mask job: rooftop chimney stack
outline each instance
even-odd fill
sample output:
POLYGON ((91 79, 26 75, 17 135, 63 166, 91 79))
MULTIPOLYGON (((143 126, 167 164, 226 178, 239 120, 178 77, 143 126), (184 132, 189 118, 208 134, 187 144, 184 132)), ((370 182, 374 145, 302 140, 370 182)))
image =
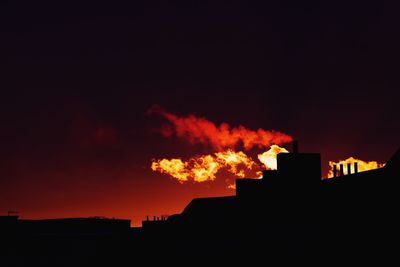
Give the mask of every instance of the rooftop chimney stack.
POLYGON ((344 168, 343 164, 340 164, 340 176, 344 176, 344 168))
POLYGON ((354 162, 354 172, 355 174, 358 173, 358 162, 354 162))
POLYGON ((292 145, 292 151, 293 149, 292 153, 296 153, 297 154, 299 150, 298 149, 298 141, 297 140, 293 140, 292 145))
POLYGON ((337 177, 337 165, 335 165, 337 164, 333 165, 333 176, 334 178, 337 177))
POLYGON ((347 174, 350 175, 351 173, 351 163, 348 163, 347 166, 347 174))
POLYGON ((262 178, 266 178, 268 174, 268 170, 262 170, 262 178))

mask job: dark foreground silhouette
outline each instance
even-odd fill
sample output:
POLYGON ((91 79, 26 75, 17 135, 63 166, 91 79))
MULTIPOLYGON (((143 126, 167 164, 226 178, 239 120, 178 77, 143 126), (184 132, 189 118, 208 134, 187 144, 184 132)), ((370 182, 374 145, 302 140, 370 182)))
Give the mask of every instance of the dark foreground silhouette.
POLYGON ((278 154, 278 171, 263 171, 263 179, 237 179, 236 184, 236 196, 193 199, 181 213, 158 220, 144 220, 142 228, 130 228, 130 220, 98 218, 83 218, 40 220, 19 220, 17 216, 0 216, 0 229, 2 248, 0 260, 0 266, 125 266, 162 264, 167 265, 231 264, 262 265, 301 264, 306 263, 323 265, 330 264, 381 264, 398 262, 398 212, 399 195, 396 180, 400 179, 400 149, 383 168, 358 173, 357 166, 352 166, 354 173, 344 174, 341 167, 335 178, 321 180, 320 154, 311 153, 298 153, 296 142, 291 153, 278 154))

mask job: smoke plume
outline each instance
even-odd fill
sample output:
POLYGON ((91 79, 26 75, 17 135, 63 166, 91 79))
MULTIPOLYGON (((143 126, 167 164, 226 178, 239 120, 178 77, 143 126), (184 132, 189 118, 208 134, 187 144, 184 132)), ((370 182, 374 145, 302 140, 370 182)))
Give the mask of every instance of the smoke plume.
POLYGON ((187 141, 192 144, 202 144, 211 145, 215 151, 221 151, 228 148, 233 149, 241 143, 246 151, 255 147, 262 148, 266 148, 274 144, 280 145, 292 141, 292 137, 279 131, 262 129, 252 130, 240 125, 236 127, 232 127, 227 123, 221 123, 219 126, 203 117, 198 117, 194 115, 180 116, 174 114, 166 111, 158 106, 154 106, 148 110, 150 114, 157 114, 163 117, 170 123, 169 127, 162 128, 161 132, 165 138, 166 137, 176 136, 187 141))

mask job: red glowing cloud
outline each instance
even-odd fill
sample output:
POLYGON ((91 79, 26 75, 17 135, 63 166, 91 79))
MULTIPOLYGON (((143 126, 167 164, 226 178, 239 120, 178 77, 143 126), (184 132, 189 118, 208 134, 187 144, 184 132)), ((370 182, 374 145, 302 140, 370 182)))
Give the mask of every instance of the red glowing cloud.
MULTIPOLYGON (((164 110, 158 106, 153 106, 149 111, 150 114, 156 114, 160 115, 170 123, 161 128, 161 132, 164 137, 168 137, 175 136, 192 144, 199 144, 210 145, 213 149, 215 153, 204 155, 194 155, 186 160, 179 158, 152 159, 151 170, 166 174, 180 182, 184 183, 189 181, 200 182, 214 181, 217 177, 219 170, 224 169, 231 173, 236 177, 244 177, 250 174, 260 177, 261 173, 261 166, 255 162, 251 157, 242 151, 236 151, 234 147, 242 145, 245 150, 249 150, 254 147, 262 149, 270 147, 270 150, 259 155, 260 161, 268 168, 276 168, 276 154, 288 151, 276 145, 292 141, 292 137, 286 134, 277 131, 260 129, 256 130, 252 130, 248 129, 243 126, 233 127, 226 123, 218 125, 204 118, 193 115, 183 116, 178 116, 164 110)), ((228 188, 234 188, 234 184, 227 179, 228 188)))
POLYGON ((203 117, 198 117, 194 115, 180 116, 174 114, 166 111, 158 106, 153 106, 147 111, 151 114, 158 114, 167 120, 172 125, 162 128, 161 132, 164 137, 170 137, 174 135, 187 141, 192 144, 204 144, 211 145, 217 152, 227 148, 234 148, 239 144, 243 144, 244 149, 249 150, 254 147, 265 148, 273 144, 283 144, 292 141, 292 137, 284 133, 278 131, 261 129, 255 130, 248 129, 241 125, 232 128, 228 123, 221 123, 219 126, 203 117))

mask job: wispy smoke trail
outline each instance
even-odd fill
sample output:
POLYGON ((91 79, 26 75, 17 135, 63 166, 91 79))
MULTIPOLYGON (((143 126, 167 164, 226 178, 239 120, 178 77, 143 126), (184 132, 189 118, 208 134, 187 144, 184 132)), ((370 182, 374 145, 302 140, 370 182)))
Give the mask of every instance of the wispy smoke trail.
POLYGON ((278 131, 261 129, 255 130, 248 129, 243 126, 232 127, 226 123, 222 123, 218 125, 204 118, 193 115, 183 116, 179 116, 166 111, 158 106, 154 106, 149 109, 149 114, 157 114, 162 116, 171 124, 170 127, 164 128, 160 131, 166 138, 174 135, 187 141, 192 144, 197 144, 195 143, 211 145, 216 151, 221 151, 227 148, 233 149, 241 143, 246 151, 255 147, 266 148, 274 144, 280 145, 292 141, 292 137, 284 133, 278 131))

